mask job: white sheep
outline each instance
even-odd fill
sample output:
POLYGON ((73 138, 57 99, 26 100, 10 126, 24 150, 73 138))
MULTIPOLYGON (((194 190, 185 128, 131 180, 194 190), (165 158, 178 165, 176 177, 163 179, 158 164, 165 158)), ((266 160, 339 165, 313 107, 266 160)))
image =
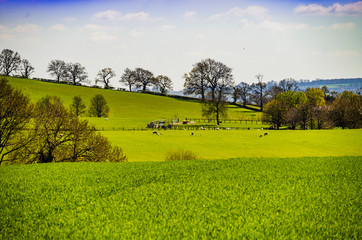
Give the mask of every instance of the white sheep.
POLYGON ((221 130, 218 128, 216 128, 216 130, 221 130))

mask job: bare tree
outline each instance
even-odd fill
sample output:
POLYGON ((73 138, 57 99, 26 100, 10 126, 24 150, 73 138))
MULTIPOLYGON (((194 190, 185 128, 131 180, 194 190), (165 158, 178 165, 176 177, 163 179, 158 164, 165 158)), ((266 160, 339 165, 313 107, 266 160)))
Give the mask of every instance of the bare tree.
POLYGON ((136 87, 141 88, 144 93, 146 91, 148 86, 151 85, 155 84, 154 83, 153 73, 147 70, 141 68, 137 68, 134 70, 134 74, 136 87))
POLYGON ((110 79, 116 76, 116 75, 112 69, 113 68, 104 68, 98 72, 97 77, 95 81, 96 85, 98 82, 102 82, 100 83, 104 84, 104 88, 106 89, 110 88, 110 79))
POLYGON ((262 112, 264 104, 267 102, 267 96, 269 95, 269 91, 267 89, 266 83, 263 82, 263 76, 262 74, 258 74, 255 76, 258 82, 253 84, 252 85, 254 101, 259 104, 262 112))
POLYGON ((187 95, 193 94, 201 96, 201 100, 204 101, 205 99, 205 95, 207 90, 208 82, 198 69, 198 67, 194 65, 194 67, 189 74, 184 74, 185 83, 184 81, 184 94, 187 95))
POLYGON ((27 59, 23 59, 22 61, 21 59, 20 68, 20 72, 22 77, 25 78, 29 78, 32 73, 34 72, 34 68, 31 64, 27 59))
POLYGON ((299 89, 298 84, 298 82, 292 78, 286 78, 284 79, 279 82, 279 86, 282 90, 283 92, 290 91, 297 91, 299 89))
POLYGON ((207 96, 207 100, 203 106, 203 115, 205 116, 216 115, 217 124, 219 125, 220 121, 220 115, 225 115, 227 110, 226 105, 226 96, 230 94, 234 83, 232 73, 232 69, 228 67, 224 64, 211 59, 207 59, 197 64, 199 66, 200 72, 209 83, 209 88, 207 96))
POLYGON ((19 54, 9 49, 3 49, 0 55, 0 71, 3 75, 8 76, 12 73, 12 72, 17 70, 21 61, 21 58, 19 54))
POLYGON ((48 65, 48 67, 47 72, 51 73, 49 74, 56 77, 58 83, 59 83, 61 79, 66 78, 68 74, 67 67, 66 63, 62 60, 52 60, 48 65))
POLYGON ((251 87, 248 83, 244 82, 239 83, 237 86, 239 90, 239 98, 242 100, 244 108, 250 101, 251 87))
POLYGON ((24 95, 19 91, 10 86, 5 78, 1 78, 0 81, 0 157, 0 164, 3 162, 6 155, 10 154, 20 148, 27 142, 21 137, 25 134, 20 134, 24 129, 28 123, 32 115, 32 110, 33 108, 30 102, 29 98, 24 95))
POLYGON ((73 83, 73 85, 76 85, 82 82, 85 82, 88 76, 86 70, 85 72, 85 67, 84 67, 79 63, 70 63, 66 64, 66 71, 69 73, 67 74, 73 83))
POLYGON ((169 90, 173 90, 172 83, 171 79, 169 77, 162 75, 160 75, 155 78, 154 79, 154 83, 158 89, 159 89, 162 94, 167 94, 168 89, 169 90))
POLYGON ((135 71, 133 71, 128 68, 127 67, 124 71, 123 75, 122 75, 120 80, 118 81, 129 87, 129 91, 131 92, 132 90, 132 86, 135 85, 136 82, 135 77, 135 71))

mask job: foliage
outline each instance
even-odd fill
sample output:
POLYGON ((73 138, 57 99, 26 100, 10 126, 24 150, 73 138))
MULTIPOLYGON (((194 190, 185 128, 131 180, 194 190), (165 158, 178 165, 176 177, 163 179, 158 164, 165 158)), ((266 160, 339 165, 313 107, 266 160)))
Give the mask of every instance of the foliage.
POLYGON ((21 58, 19 54, 9 49, 3 49, 0 55, 0 73, 6 76, 8 76, 13 72, 14 72, 19 69, 18 68, 21 62, 21 58))
POLYGON ((272 100, 265 105, 263 115, 265 121, 268 121, 275 125, 278 130, 284 122, 285 124, 285 114, 287 111, 287 106, 284 101, 276 100, 272 100))
POLYGON ((70 106, 70 112, 76 115, 76 116, 80 116, 80 115, 85 113, 86 107, 86 106, 81 96, 75 96, 74 95, 72 104, 70 106))
POLYGON ((30 166, 4 166, 0 168, 0 238, 7 239, 208 239, 359 239, 361 235, 361 213, 362 161, 361 157, 326 157, 324 158, 252 158, 221 160, 193 161, 173 161, 154 163, 127 163, 123 164, 77 163, 38 164, 30 166))
POLYGON ((5 78, 0 78, 0 165, 4 160, 5 156, 9 154, 21 147, 28 141, 23 140, 22 132, 28 123, 32 115, 32 109, 33 107, 28 97, 21 93, 21 91, 16 89, 11 86, 5 78))
POLYGON ((330 114, 332 120, 337 127, 348 128, 362 128, 362 102, 361 97, 351 92, 345 91, 338 96, 336 100, 332 104, 330 114))
POLYGON ((144 93, 146 91, 148 86, 153 85, 154 85, 154 82, 153 73, 147 70, 140 68, 136 68, 133 73, 132 77, 134 77, 135 81, 136 87, 141 88, 144 93))
POLYGON ((22 148, 15 151, 10 154, 10 159, 11 163, 38 163, 61 162, 94 161, 125 161, 127 159, 120 148, 113 149, 109 141, 99 133, 95 132, 93 127, 89 126, 88 121, 83 121, 67 111, 58 97, 51 97, 47 96, 36 103, 33 121, 33 129, 29 129, 26 134, 31 141, 22 148), (116 152, 116 155, 111 155, 116 152))
POLYGON ((107 104, 107 102, 103 95, 99 94, 96 94, 91 100, 89 111, 90 116, 103 117, 107 117, 110 109, 109 108, 107 104))
POLYGON ((182 149, 179 149, 179 150, 167 152, 165 160, 167 161, 188 160, 197 160, 201 159, 197 156, 197 154, 191 151, 182 149))

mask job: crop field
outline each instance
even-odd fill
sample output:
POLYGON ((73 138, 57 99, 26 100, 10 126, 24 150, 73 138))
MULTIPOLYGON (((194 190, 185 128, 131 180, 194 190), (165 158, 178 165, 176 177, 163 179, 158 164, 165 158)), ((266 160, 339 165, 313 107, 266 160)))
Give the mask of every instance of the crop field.
POLYGON ((105 131, 101 133, 107 137, 116 145, 121 146, 128 157, 130 161, 162 161, 165 159, 167 152, 182 149, 192 151, 204 159, 222 159, 242 157, 314 157, 337 156, 362 156, 362 130, 333 130, 293 131, 268 131, 268 136, 258 137, 266 131, 258 130, 233 130, 229 131, 225 130, 187 131, 180 130, 176 131, 170 130, 158 131, 163 135, 158 135, 154 134, 150 131, 105 131), (195 135, 191 135, 193 131, 195 135))
POLYGON ((0 239, 6 239, 176 239, 204 239, 208 238, 225 239, 361 239, 362 235, 362 198, 362 157, 325 157, 321 158, 254 158, 202 161, 183 161, 109 164, 101 163, 63 163, 4 166, 0 168, 0 239))

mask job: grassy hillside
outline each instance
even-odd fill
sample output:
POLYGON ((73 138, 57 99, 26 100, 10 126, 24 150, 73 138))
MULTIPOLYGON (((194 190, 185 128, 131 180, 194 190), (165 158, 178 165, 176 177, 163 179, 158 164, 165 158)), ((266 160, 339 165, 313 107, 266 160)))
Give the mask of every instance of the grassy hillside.
POLYGON ((99 163, 65 163, 5 166, 0 168, 0 239, 208 239, 212 238, 219 239, 360 239, 362 234, 361 217, 362 161, 361 157, 328 157, 330 158, 256 159, 234 159, 226 161, 186 161, 178 162, 103 164, 99 163))
MULTIPOLYGON (((34 80, 8 77, 10 84, 26 93, 34 102, 47 95, 55 95, 61 98, 66 106, 70 105, 74 96, 80 95, 88 106, 92 97, 97 94, 101 94, 106 98, 111 110, 108 120, 101 118, 87 118, 90 122, 94 124, 100 129, 111 130, 114 128, 145 128, 148 123, 153 120, 164 119, 178 118, 182 120, 186 118, 201 118, 201 104, 197 101, 189 101, 160 96, 131 92, 124 92, 101 89, 97 89, 85 87, 60 84, 43 82, 34 80)), ((236 119, 245 119, 256 117, 259 113, 234 106, 230 106, 229 111, 229 118, 236 119)))
POLYGON ((228 131, 224 130, 216 131, 212 130, 200 131, 167 131, 161 131, 162 135, 155 135, 148 131, 111 131, 103 132, 103 135, 107 137, 116 145, 121 146, 128 157, 130 161, 163 161, 169 151, 174 151, 180 149, 189 150, 194 152, 203 159, 221 159, 241 157, 307 157, 342 156, 362 156, 362 130, 341 130, 289 131, 268 131, 268 136, 258 137, 266 131, 258 130, 236 130, 228 131), (190 132, 194 132, 193 137, 190 132))

